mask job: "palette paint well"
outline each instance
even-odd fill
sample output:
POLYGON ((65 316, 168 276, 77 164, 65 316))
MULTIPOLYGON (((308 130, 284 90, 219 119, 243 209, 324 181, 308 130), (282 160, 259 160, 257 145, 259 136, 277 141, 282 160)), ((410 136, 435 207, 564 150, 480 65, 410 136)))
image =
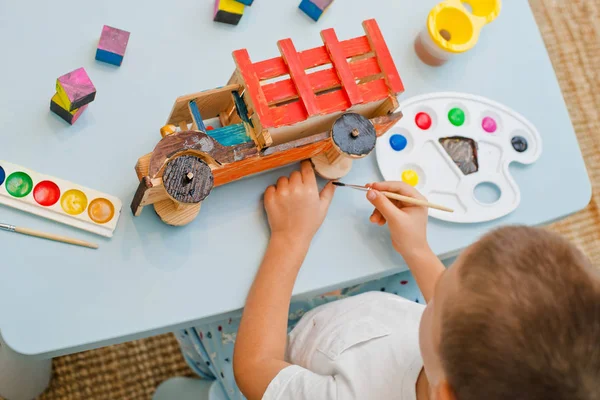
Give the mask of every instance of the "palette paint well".
POLYGON ((17 171, 10 174, 6 180, 5 184, 7 192, 12 196, 17 198, 21 198, 26 196, 30 193, 33 188, 33 181, 29 175, 21 171, 17 171))
POLYGON ((483 97, 468 94, 448 92, 428 94, 411 98, 400 104, 404 117, 377 142, 377 159, 380 170, 385 180, 392 181, 401 180, 415 187, 431 201, 455 209, 455 213, 445 213, 430 208, 429 212, 432 217, 452 222, 469 223, 489 221, 506 215, 515 210, 520 202, 520 190, 509 171, 509 165, 513 162, 528 164, 535 162, 541 154, 542 144, 539 132, 528 120, 510 108, 483 97), (485 196, 486 190, 498 191, 496 196, 485 196))
POLYGON ((60 179, 52 177, 0 160, 0 204, 5 205, 104 236, 111 238, 116 227, 122 208, 122 203, 118 198, 60 179))
POLYGON ((54 182, 46 180, 39 183, 35 186, 33 194, 35 201, 42 206, 48 207, 53 205, 57 203, 60 197, 60 188, 54 182))

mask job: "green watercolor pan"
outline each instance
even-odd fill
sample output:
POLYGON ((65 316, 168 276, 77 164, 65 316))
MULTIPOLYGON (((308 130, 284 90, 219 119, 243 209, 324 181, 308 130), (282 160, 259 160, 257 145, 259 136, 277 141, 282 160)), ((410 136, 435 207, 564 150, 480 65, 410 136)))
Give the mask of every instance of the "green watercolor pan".
POLYGON ((8 206, 100 235, 107 237, 112 237, 122 209, 122 203, 118 198, 60 179, 42 174, 5 161, 0 160, 0 204, 8 206))

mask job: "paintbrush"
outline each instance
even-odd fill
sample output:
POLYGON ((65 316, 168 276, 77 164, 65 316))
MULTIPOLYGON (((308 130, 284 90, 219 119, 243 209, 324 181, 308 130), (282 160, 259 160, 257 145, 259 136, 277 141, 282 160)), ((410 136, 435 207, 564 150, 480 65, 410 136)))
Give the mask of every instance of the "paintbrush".
POLYGON ((94 249, 98 249, 98 245, 93 243, 88 242, 63 236, 42 232, 27 228, 13 226, 8 224, 0 223, 0 230, 4 230, 10 232, 14 232, 19 233, 25 235, 37 237, 54 241, 75 245, 94 249))
MULTIPOLYGON (((426 207, 448 212, 454 212, 454 210, 447 207, 431 203, 427 201, 418 199, 411 197, 385 191, 379 191, 388 198, 401 201, 405 203, 420 206, 426 207)), ((372 190, 368 187, 359 185, 347 184, 340 182, 334 181, 333 184, 337 186, 343 187, 347 187, 359 190, 366 191, 372 190)))

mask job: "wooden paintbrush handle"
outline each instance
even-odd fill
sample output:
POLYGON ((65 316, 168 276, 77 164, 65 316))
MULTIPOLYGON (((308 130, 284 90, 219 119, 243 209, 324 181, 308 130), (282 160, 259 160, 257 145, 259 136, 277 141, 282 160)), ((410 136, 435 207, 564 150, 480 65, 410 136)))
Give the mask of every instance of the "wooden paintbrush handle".
POLYGON ((76 245, 94 249, 98 249, 98 245, 93 243, 88 242, 63 236, 51 234, 30 229, 21 227, 16 227, 14 231, 21 234, 32 236, 55 241, 76 245))
POLYGON ((443 211, 450 212, 454 212, 454 210, 447 207, 427 202, 427 201, 414 198, 390 192, 382 191, 380 192, 389 198, 401 201, 405 203, 436 209, 443 211))

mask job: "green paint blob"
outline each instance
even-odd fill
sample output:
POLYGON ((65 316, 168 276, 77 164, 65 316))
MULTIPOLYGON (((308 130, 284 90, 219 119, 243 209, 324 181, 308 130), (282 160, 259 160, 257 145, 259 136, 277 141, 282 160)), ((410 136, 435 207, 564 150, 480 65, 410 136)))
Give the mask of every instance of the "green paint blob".
POLYGON ((23 172, 14 172, 7 178, 6 183, 6 189, 9 194, 14 197, 21 198, 26 196, 32 191, 33 187, 33 183, 31 177, 27 174, 23 172))
POLYGON ((455 126, 460 126, 464 124, 465 120, 465 115, 463 110, 459 108, 453 108, 449 111, 448 116, 448 118, 451 123, 455 126))

